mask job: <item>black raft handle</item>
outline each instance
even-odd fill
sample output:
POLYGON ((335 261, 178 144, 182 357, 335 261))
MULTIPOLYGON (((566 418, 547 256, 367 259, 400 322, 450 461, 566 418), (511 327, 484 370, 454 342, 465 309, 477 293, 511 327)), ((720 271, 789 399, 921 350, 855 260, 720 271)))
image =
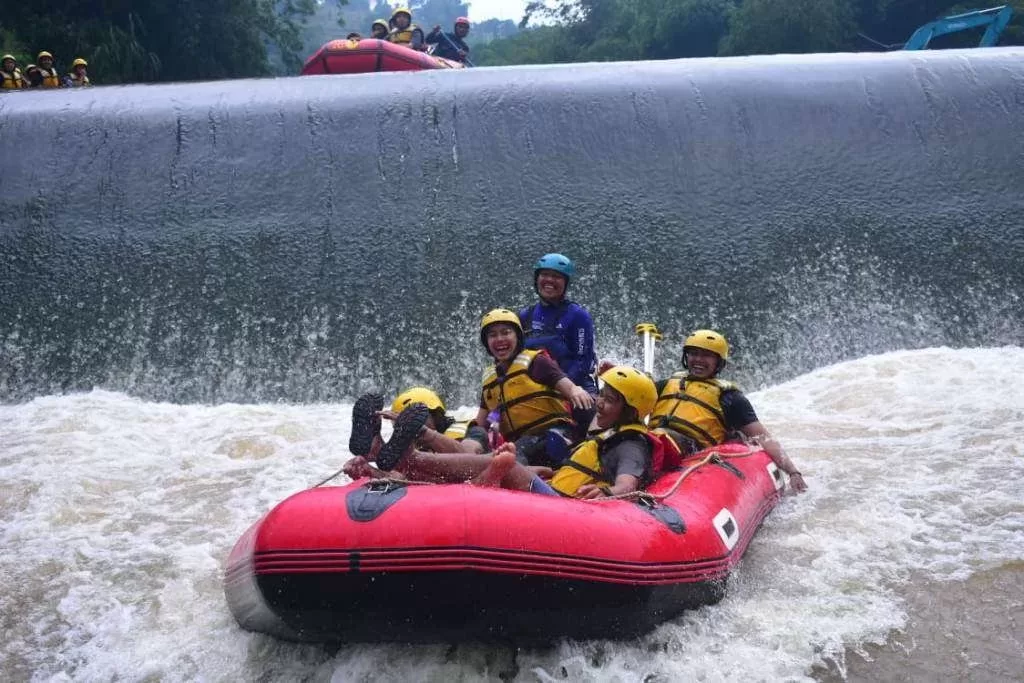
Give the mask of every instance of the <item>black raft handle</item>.
POLYGON ((369 522, 377 518, 406 495, 407 487, 403 484, 390 481, 372 482, 364 487, 360 487, 349 492, 346 497, 346 507, 348 515, 355 522, 369 522))

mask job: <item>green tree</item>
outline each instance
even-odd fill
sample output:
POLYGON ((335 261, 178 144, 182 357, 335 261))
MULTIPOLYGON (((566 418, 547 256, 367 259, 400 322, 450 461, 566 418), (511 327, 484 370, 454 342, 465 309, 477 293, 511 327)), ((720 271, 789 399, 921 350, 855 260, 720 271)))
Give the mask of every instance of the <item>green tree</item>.
POLYGON ((729 14, 734 5, 733 0, 648 0, 637 4, 638 11, 629 34, 643 59, 656 59, 715 56, 718 52, 720 42, 728 30, 729 14))
MULTIPOLYGON (((35 0, 5 8, 4 25, 34 51, 45 49, 55 53, 59 67, 66 69, 73 57, 82 56, 90 61, 90 74, 95 82, 119 82, 163 80, 185 80, 266 75, 269 71, 268 46, 276 51, 284 63, 297 68, 301 47, 300 34, 303 20, 314 12, 318 0, 221 0, 217 2, 186 0, 170 3, 163 0, 35 0)), ((344 5, 348 0, 329 0, 333 4, 344 5)))
POLYGON ((566 39, 567 29, 562 26, 544 26, 521 32, 512 38, 496 40, 474 47, 473 60, 476 65, 491 65, 560 63, 577 61, 578 47, 572 42, 566 39))
POLYGON ((727 55, 792 53, 831 52, 852 48, 858 32, 851 0, 746 0, 731 13, 729 34, 724 38, 720 52, 727 55))

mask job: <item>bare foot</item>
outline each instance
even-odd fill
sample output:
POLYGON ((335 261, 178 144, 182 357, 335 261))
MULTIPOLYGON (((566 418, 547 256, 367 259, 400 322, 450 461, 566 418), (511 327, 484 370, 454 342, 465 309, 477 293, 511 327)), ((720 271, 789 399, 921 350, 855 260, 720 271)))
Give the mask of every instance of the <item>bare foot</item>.
POLYGON ((494 452, 495 456, 499 454, 506 453, 511 453, 514 457, 516 453, 516 447, 514 442, 505 442, 498 447, 494 452))
POLYGON ((472 484, 479 486, 496 487, 500 487, 502 481, 509 472, 516 464, 515 452, 514 445, 510 452, 502 446, 495 454, 491 462, 484 471, 471 480, 472 484))

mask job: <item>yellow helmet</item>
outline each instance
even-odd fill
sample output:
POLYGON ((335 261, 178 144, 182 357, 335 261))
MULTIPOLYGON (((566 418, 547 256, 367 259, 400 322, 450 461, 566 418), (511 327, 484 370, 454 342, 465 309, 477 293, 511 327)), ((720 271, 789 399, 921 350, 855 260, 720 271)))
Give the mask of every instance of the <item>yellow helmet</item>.
POLYGON ((717 332, 707 329, 701 329, 692 333, 684 342, 682 362, 684 368, 687 367, 686 354, 687 348, 697 348, 709 351, 719 356, 719 360, 716 367, 716 373, 724 368, 728 358, 729 346, 724 336, 717 332))
POLYGON ((480 326, 480 336, 481 342, 487 349, 486 334, 487 328, 494 324, 500 323, 504 323, 512 325, 518 338, 518 347, 521 348, 524 344, 524 335, 521 323, 518 314, 506 308, 498 308, 490 311, 483 316, 480 326))
POLYGON ((390 18, 390 21, 393 22, 398 15, 403 13, 407 15, 411 22, 412 14, 409 8, 403 7, 397 7, 393 12, 390 18))
POLYGON ((0 58, 0 62, 2 62, 8 60, 8 59, 17 62, 16 58, 11 54, 5 54, 1 57, 0 58))
POLYGON ((717 332, 707 329, 702 329, 694 332, 684 341, 684 353, 686 348, 691 347, 703 349, 716 354, 723 360, 727 360, 729 348, 728 344, 724 336, 717 332))
POLYGON ((645 419, 654 409, 658 396, 656 387, 652 379, 643 373, 629 366, 614 366, 600 375, 602 381, 623 396, 625 403, 636 410, 640 420, 645 419))
POLYGON ((394 400, 391 407, 392 412, 399 413, 412 403, 422 403, 431 411, 439 410, 443 412, 446 408, 439 396, 431 390, 425 387, 413 387, 398 395, 394 400))
POLYGON ((371 29, 379 25, 383 27, 386 31, 389 27, 388 22, 383 19, 376 19, 371 25, 371 29))
POLYGON ((45 57, 49 57, 52 61, 53 57, 53 56, 50 52, 46 51, 42 51, 38 53, 37 58, 37 62, 42 60, 45 57))
POLYGON ((79 66, 88 66, 88 63, 82 58, 76 58, 72 63, 72 68, 79 66))

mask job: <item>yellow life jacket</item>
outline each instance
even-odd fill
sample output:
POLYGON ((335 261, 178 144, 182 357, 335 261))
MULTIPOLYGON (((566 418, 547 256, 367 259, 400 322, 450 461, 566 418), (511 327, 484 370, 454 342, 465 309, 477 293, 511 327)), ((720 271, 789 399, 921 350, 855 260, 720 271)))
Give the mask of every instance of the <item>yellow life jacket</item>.
POLYGON ((569 459, 557 470, 549 483, 558 493, 573 498, 579 488, 588 484, 598 483, 607 485, 614 483, 614 474, 604 472, 601 467, 600 456, 611 444, 612 439, 627 433, 647 434, 647 428, 641 424, 631 424, 609 429, 587 439, 576 447, 572 452, 569 459))
POLYGON ((721 402, 721 395, 723 391, 737 388, 732 383, 717 379, 699 379, 688 377, 686 371, 673 374, 662 390, 649 421, 651 428, 667 428, 676 431, 693 440, 703 449, 723 442, 729 433, 721 402))
POLYGON ((537 433, 559 424, 572 425, 572 420, 563 397, 551 387, 536 382, 528 374, 529 367, 540 352, 536 350, 523 350, 512 360, 505 375, 499 375, 496 365, 486 369, 483 378, 483 400, 488 411, 500 410, 499 431, 507 441, 514 441, 524 435, 537 433))
POLYGON ((422 35, 422 30, 412 23, 407 29, 400 29, 396 27, 391 30, 387 37, 388 42, 409 46, 412 42, 414 33, 418 30, 422 35))
POLYGON ((40 87, 47 88, 55 88, 60 87, 60 78, 55 67, 48 70, 39 67, 39 70, 43 77, 40 87))
POLYGON ((0 89, 20 89, 26 86, 19 68, 15 68, 13 72, 7 72, 0 70, 0 78, 2 78, 2 83, 0 83, 0 89))
POLYGON ((71 82, 72 87, 81 87, 90 85, 89 77, 87 75, 83 75, 80 79, 76 77, 75 73, 71 72, 69 75, 71 82))
POLYGON ((459 441, 463 440, 466 437, 468 429, 472 422, 468 421, 461 421, 459 422, 454 422, 445 429, 443 435, 449 438, 459 441))

